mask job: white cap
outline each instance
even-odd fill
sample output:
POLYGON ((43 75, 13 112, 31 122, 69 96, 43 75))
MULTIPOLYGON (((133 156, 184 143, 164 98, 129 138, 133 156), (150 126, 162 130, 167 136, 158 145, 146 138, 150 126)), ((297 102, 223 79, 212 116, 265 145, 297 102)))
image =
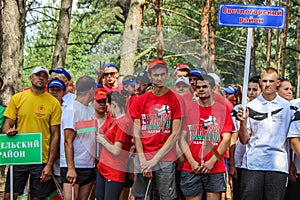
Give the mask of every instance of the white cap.
POLYGON ((208 75, 210 75, 214 80, 216 85, 220 86, 220 81, 221 83, 220 77, 215 73, 208 73, 208 75))
POLYGON ((43 72, 47 73, 48 77, 49 76, 49 72, 48 69, 42 66, 37 66, 39 67, 35 67, 31 74, 31 75, 34 74, 41 72, 39 71, 45 71, 43 72))
POLYGON ((176 80, 175 85, 176 85, 181 82, 186 83, 184 84, 189 85, 189 79, 186 77, 180 77, 176 80))

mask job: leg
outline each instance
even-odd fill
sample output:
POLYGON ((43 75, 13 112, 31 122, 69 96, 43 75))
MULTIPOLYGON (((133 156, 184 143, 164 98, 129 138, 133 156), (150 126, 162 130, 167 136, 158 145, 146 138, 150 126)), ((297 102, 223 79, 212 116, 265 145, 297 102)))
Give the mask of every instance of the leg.
POLYGON ((96 199, 99 200, 104 200, 105 192, 105 180, 103 176, 98 172, 97 171, 96 186, 96 199))
POLYGON ((155 171, 154 175, 157 185, 160 196, 163 200, 166 199, 174 199, 177 197, 176 190, 175 170, 175 162, 159 162, 159 168, 155 171))
POLYGON ((104 200, 119 200, 122 189, 123 183, 112 181, 110 181, 106 180, 105 187, 105 196, 104 200))
MULTIPOLYGON (((23 194, 24 189, 26 185, 29 175, 29 166, 27 165, 21 165, 17 166, 13 166, 13 199, 17 199, 17 197, 19 194, 23 194)), ((10 198, 10 168, 7 173, 5 189, 5 193, 4 198, 5 200, 9 200, 10 198)))
POLYGON ((32 165, 30 169, 30 172, 29 191, 31 199, 36 199, 36 200, 45 198, 49 196, 55 189, 53 180, 51 179, 45 182, 41 182, 40 179, 40 177, 45 166, 45 164, 38 164, 36 165, 32 165))
POLYGON ((221 198, 221 192, 207 192, 207 198, 205 199, 210 200, 220 200, 221 198))
POLYGON ((241 181, 240 190, 241 200, 262 200, 263 198, 264 176, 264 172, 262 171, 254 171, 243 169, 242 170, 241 177, 241 181))
POLYGON ((279 172, 273 172, 269 171, 267 172, 266 173, 265 184, 264 197, 265 200, 282 200, 284 197, 285 192, 287 184, 288 178, 288 174, 279 172))
POLYGON ((93 184, 93 182, 86 184, 79 187, 78 199, 88 199, 88 197, 92 188, 93 184))
POLYGON ((64 183, 63 186, 63 190, 64 200, 71 200, 73 199, 72 196, 74 193, 74 200, 77 200, 78 198, 79 189, 79 185, 77 184, 76 183, 73 187, 73 185, 69 183, 64 183), (72 191, 73 189, 73 193, 72 191))
POLYGON ((205 180, 204 178, 204 186, 206 193, 206 199, 209 200, 218 200, 222 199, 222 195, 226 190, 226 185, 227 187, 226 180, 226 173, 218 173, 214 174, 209 174, 205 180))
POLYGON ((187 199, 185 200, 201 200, 202 198, 203 193, 200 194, 195 196, 188 196, 184 197, 187 199))
POLYGON ((284 200, 299 200, 300 198, 300 194, 299 190, 300 186, 300 174, 296 174, 298 175, 298 177, 295 182, 290 180, 289 180, 287 189, 284 200))

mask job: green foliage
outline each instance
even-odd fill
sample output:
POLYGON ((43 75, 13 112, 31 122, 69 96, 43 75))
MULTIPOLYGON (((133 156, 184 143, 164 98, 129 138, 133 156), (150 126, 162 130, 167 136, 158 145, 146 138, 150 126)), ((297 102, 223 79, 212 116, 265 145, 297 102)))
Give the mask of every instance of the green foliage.
MULTIPOLYGON (((104 63, 112 63, 119 64, 120 55, 120 51, 122 43, 122 33, 124 29, 124 25, 121 21, 125 19, 126 13, 121 8, 123 0, 102 1, 94 0, 79 0, 76 10, 73 10, 66 64, 66 68, 71 70, 76 77, 86 74, 93 76, 95 75, 95 69, 104 63)), ((172 79, 173 67, 180 63, 187 63, 192 67, 199 67, 205 56, 202 51, 201 40, 202 1, 196 0, 185 0, 181 1, 173 0, 165 0, 162 5, 163 15, 164 57, 170 68, 170 79, 167 84, 171 86, 175 81, 172 79)), ((36 65, 44 65, 50 68, 55 39, 59 9, 59 5, 52 0, 47 7, 38 10, 41 14, 35 14, 33 19, 29 20, 27 24, 37 22, 34 26, 27 27, 25 46, 25 58, 24 67, 25 71, 36 65)), ((243 84, 243 74, 246 50, 247 32, 247 28, 220 27, 215 24, 215 36, 216 72, 220 74, 224 84, 235 83, 243 84)), ((153 1, 147 1, 147 5, 143 15, 143 20, 138 43, 137 55, 149 49, 148 54, 146 54, 136 61, 136 71, 146 70, 148 62, 156 57, 156 19, 153 1)), ((297 6, 294 6, 292 1, 290 12, 289 30, 288 30, 286 75, 296 86, 296 53, 293 49, 297 49, 296 37, 297 35, 297 6)), ((265 66, 266 60, 266 29, 255 29, 255 65, 251 70, 250 76, 255 75, 265 66)), ((275 50, 277 30, 273 30, 271 58, 271 66, 275 66, 276 60, 275 61, 276 54, 275 50)), ((216 12, 218 3, 232 3, 232 1, 225 0, 221 1, 214 1, 216 12)), ((241 4, 246 1, 237 0, 233 2, 237 4, 241 4)), ((256 1, 257 4, 264 4, 266 1, 256 1)), ((23 77, 27 78, 25 72, 23 77)), ((27 84, 24 79, 24 86, 27 84)))

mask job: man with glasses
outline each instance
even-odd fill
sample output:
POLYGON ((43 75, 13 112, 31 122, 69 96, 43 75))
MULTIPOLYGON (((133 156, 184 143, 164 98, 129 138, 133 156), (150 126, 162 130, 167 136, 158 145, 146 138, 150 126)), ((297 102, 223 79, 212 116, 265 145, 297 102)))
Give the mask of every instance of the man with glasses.
POLYGON ((121 83, 120 85, 118 82, 119 73, 118 75, 119 69, 116 65, 112 64, 106 64, 103 66, 104 70, 102 77, 102 83, 103 87, 108 93, 112 91, 121 91, 123 87, 121 83))
POLYGON ((181 175, 181 189, 187 200, 192 199, 201 200, 204 192, 206 192, 207 200, 216 199, 221 199, 221 192, 225 192, 226 188, 224 156, 222 156, 229 145, 232 128, 233 124, 229 110, 225 102, 214 100, 214 91, 215 83, 213 78, 208 75, 202 75, 195 83, 195 87, 198 98, 197 102, 193 102, 194 112, 189 112, 185 113, 186 121, 183 127, 182 135, 180 141, 181 150, 182 150, 186 158, 183 165, 181 175))
MULTIPOLYGON (((42 164, 22 165, 17 165, 13 167, 13 194, 15 200, 18 194, 22 194, 26 185, 28 179, 30 174, 30 191, 31 199, 42 199, 48 196, 52 191, 52 171, 53 163, 58 154, 59 144, 59 132, 61 112, 61 107, 59 101, 50 94, 45 91, 49 76, 48 70, 44 67, 35 67, 30 76, 30 80, 32 85, 29 90, 15 94, 11 99, 5 111, 4 115, 7 117, 2 132, 7 134, 9 136, 13 136, 17 134, 23 134, 37 132, 42 132, 42 164)), ((5 191, 5 199, 10 199, 10 176, 8 173, 7 177, 5 191)))

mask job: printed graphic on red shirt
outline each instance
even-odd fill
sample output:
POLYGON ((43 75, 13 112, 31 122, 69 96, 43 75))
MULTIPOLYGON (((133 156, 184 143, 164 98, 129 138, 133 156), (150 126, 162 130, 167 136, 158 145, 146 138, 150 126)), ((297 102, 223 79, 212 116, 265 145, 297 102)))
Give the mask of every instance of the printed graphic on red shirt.
POLYGON ((171 132, 171 114, 170 107, 167 105, 166 104, 162 105, 156 104, 149 110, 149 114, 142 114, 142 124, 141 128, 143 131, 147 131, 148 134, 154 134, 158 133, 165 134, 170 134, 171 132))
POLYGON ((199 124, 191 124, 187 126, 189 135, 189 143, 195 145, 201 145, 201 148, 199 152, 199 158, 202 160, 206 160, 206 156, 210 153, 215 153, 215 150, 218 146, 221 139, 220 132, 220 127, 217 122, 216 117, 212 115, 210 115, 207 119, 201 118, 200 117, 199 124))

